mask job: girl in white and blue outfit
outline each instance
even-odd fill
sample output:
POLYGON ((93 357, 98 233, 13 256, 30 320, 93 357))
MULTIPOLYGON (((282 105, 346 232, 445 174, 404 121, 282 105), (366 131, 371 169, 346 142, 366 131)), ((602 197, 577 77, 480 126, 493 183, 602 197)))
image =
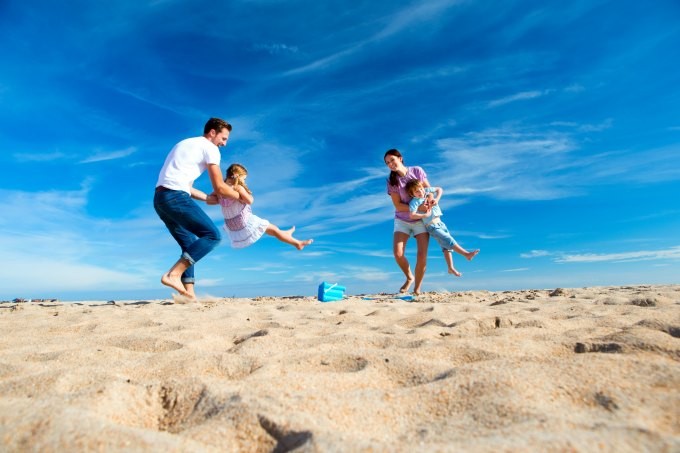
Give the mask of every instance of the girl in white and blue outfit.
POLYGON ((421 220, 430 236, 436 240, 442 248, 447 265, 449 273, 459 277, 462 275, 453 265, 452 250, 460 254, 471 260, 479 253, 479 249, 471 251, 467 251, 458 244, 452 236, 447 227, 441 219, 442 213, 438 203, 443 193, 442 187, 424 187, 423 182, 413 179, 406 184, 406 190, 412 198, 409 203, 410 218, 414 220, 421 220), (427 194, 433 194, 435 201, 431 204, 426 201, 427 194), (425 203, 428 210, 424 213, 418 212, 418 208, 425 203))

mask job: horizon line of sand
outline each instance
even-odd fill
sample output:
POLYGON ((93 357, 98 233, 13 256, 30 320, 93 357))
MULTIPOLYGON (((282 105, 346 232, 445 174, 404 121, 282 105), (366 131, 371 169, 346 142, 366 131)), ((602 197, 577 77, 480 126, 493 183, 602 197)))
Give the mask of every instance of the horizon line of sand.
MULTIPOLYGON (((345 294, 343 300, 368 297, 374 298, 399 299, 409 301, 425 300, 434 295, 441 295, 485 293, 492 294, 518 292, 547 292, 551 297, 558 296, 570 291, 603 289, 612 288, 630 289, 649 288, 656 286, 676 286, 672 284, 633 284, 631 285, 601 285, 569 288, 565 287, 535 288, 508 290, 488 290, 482 289, 460 290, 435 290, 423 292, 419 295, 414 295, 410 292, 404 293, 392 292, 345 294)), ((107 304, 145 302, 154 303, 169 302, 186 303, 185 299, 172 292, 169 297, 163 298, 118 299, 114 298, 90 299, 30 298, 15 298, 11 300, 0 300, 0 304, 23 303, 54 303, 107 304)), ((296 294, 292 295, 242 296, 217 296, 205 294, 198 296, 195 302, 206 302, 220 300, 250 300, 273 299, 318 299, 317 296, 296 294)), ((339 302, 335 300, 331 301, 323 301, 324 303, 339 302)))

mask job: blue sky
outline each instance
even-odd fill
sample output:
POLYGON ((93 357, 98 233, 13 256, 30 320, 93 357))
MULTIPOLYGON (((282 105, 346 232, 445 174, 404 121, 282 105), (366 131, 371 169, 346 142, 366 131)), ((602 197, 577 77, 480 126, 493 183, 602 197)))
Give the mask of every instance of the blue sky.
MULTIPOLYGON (((166 154, 178 140, 200 134, 208 117, 224 117, 235 126, 227 147, 222 149, 222 168, 236 161, 248 167, 255 213, 284 228, 297 225, 297 237, 316 239, 303 253, 268 237, 241 251, 224 242, 197 265, 198 296, 313 295, 320 281, 340 282, 350 294, 396 291, 404 280, 391 253, 393 208, 385 189, 384 151, 400 148, 407 164, 423 166, 432 185, 444 187, 443 218, 462 246, 482 250, 472 263, 455 256, 462 278, 449 277, 439 247, 432 241, 423 291, 493 290, 680 282, 680 4, 676 1, 454 1, 250 1, 202 2, 179 0, 96 2, 26 2, 0 1, 0 47, 2 51, 0 129, 0 253, 4 262, 0 298, 129 299, 170 297, 170 290, 159 283, 160 275, 179 257, 179 250, 152 208, 153 188, 166 154)), ((206 205, 206 211, 221 225, 220 209, 206 205)), ((197 188, 211 190, 205 174, 194 183, 197 188)), ((414 264, 415 241, 411 240, 407 253, 414 264)))

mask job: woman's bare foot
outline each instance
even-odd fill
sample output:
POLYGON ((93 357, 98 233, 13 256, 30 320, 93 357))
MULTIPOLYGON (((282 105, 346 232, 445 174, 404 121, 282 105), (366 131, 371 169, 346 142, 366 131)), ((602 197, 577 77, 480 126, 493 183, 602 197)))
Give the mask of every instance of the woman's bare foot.
POLYGON ((410 287, 413 283, 414 279, 413 275, 409 275, 406 280, 404 284, 401 287, 399 291, 400 293, 404 293, 408 292, 410 287))
POLYGON ((163 275, 161 279, 161 283, 166 286, 170 287, 175 290, 182 295, 189 297, 193 297, 186 289, 181 281, 181 277, 177 276, 174 276, 169 273, 163 275))
POLYGON ((449 274, 452 274, 456 276, 457 277, 461 277, 462 275, 462 273, 461 273, 454 268, 449 268, 448 271, 449 274))
POLYGON ((296 246, 297 250, 301 250, 308 245, 311 245, 309 244, 313 243, 313 239, 307 239, 309 240, 299 241, 298 240, 298 244, 296 246))
POLYGON ((480 251, 481 250, 477 249, 472 251, 465 254, 465 255, 468 260, 472 260, 480 251))

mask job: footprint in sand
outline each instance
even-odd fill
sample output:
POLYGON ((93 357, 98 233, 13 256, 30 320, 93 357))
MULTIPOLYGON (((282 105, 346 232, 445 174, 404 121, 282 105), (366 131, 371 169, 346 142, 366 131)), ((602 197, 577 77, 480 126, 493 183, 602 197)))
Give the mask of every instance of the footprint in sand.
POLYGON ((112 339, 109 344, 115 347, 137 352, 166 352, 181 349, 183 344, 173 341, 154 338, 121 337, 119 338, 112 339))
POLYGON ((444 327, 448 325, 437 319, 432 317, 432 315, 428 312, 424 312, 426 313, 421 313, 412 315, 401 319, 396 322, 396 325, 408 329, 420 328, 425 326, 432 325, 439 327, 444 327))
POLYGON ((62 354, 62 352, 52 351, 54 352, 48 352, 34 353, 27 356, 26 360, 37 362, 42 362, 55 360, 59 358, 62 354))
POLYGON ((666 333, 675 338, 680 338, 680 327, 670 325, 657 320, 642 320, 635 325, 645 327, 653 330, 657 330, 666 333))
POLYGON ((368 366, 369 362, 368 360, 360 356, 345 354, 314 354, 314 355, 303 358, 293 367, 304 373, 314 372, 318 373, 321 372, 352 373, 361 371, 368 366))

